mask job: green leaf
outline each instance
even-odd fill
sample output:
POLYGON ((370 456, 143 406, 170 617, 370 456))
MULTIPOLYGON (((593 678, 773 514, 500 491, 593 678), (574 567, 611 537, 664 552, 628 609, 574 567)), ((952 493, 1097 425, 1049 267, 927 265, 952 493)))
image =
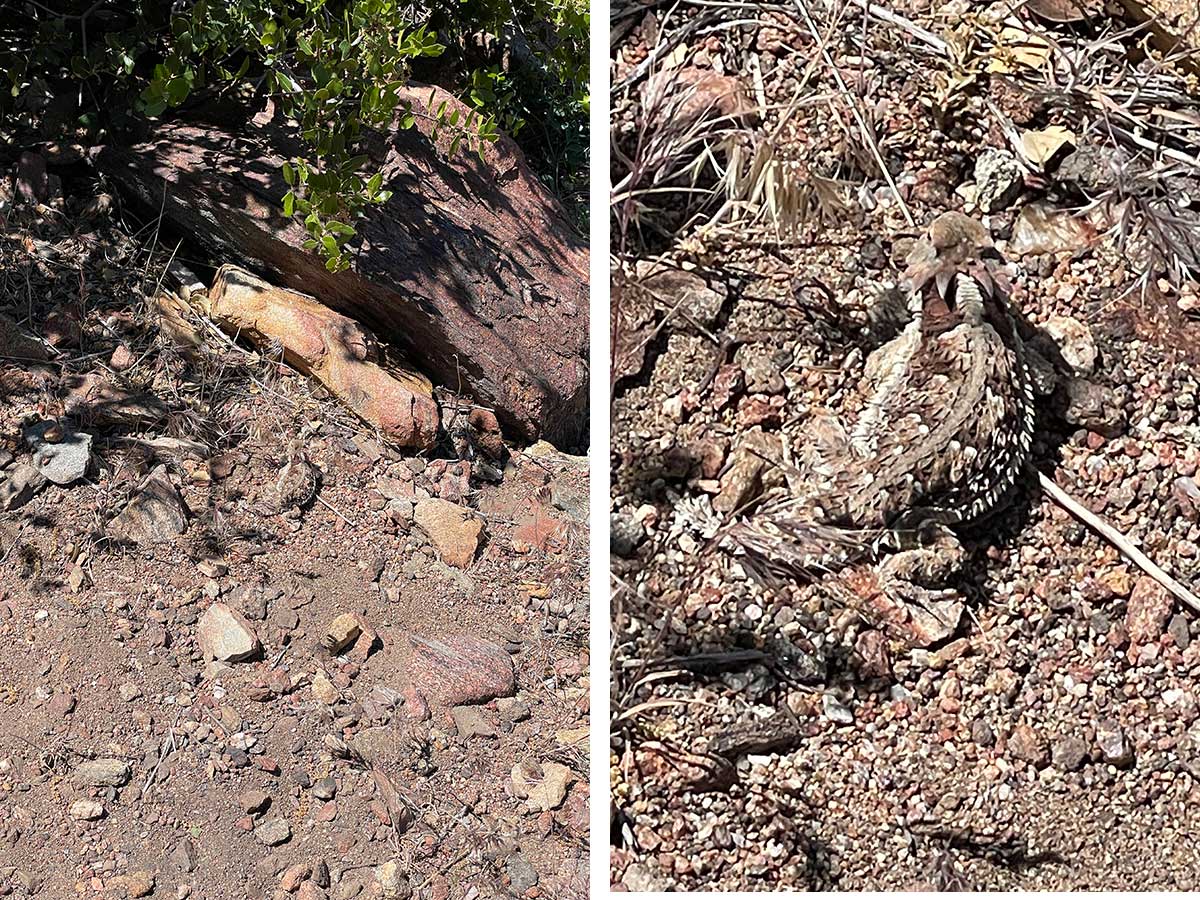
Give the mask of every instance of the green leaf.
POLYGON ((368 194, 374 196, 378 193, 382 184, 383 174, 382 172, 378 172, 368 180, 366 188, 368 194))
POLYGON ((295 180, 295 172, 292 167, 288 162, 284 162, 282 166, 282 173, 285 181, 289 186, 294 184, 295 180))
POLYGON ((294 214, 295 196, 293 192, 289 191, 283 196, 283 207, 284 215, 290 218, 294 214))
POLYGON ((327 255, 331 257, 336 257, 340 251, 336 239, 330 234, 326 234, 322 239, 323 246, 327 255))

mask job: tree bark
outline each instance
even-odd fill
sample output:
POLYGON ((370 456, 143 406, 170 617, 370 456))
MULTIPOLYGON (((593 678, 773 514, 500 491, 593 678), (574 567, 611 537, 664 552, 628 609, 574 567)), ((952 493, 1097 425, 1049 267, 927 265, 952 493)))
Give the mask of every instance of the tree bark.
MULTIPOLYGON (((484 149, 485 162, 463 150, 450 160, 446 152, 449 136, 439 136, 437 149, 429 139, 430 120, 419 115, 416 129, 369 137, 368 151, 384 171, 391 199, 358 222, 351 269, 334 275, 326 271, 322 257, 301 247, 307 236, 301 224, 282 215, 282 162, 299 152, 292 127, 280 117, 262 113, 235 133, 200 124, 162 124, 149 140, 130 147, 106 146, 96 155, 96 166, 125 187, 148 210, 190 242, 201 244, 217 265, 232 261, 363 322, 382 339, 401 348, 415 366, 449 389, 465 391, 479 404, 492 408, 510 436, 523 440, 543 438, 567 448, 587 442, 588 251, 558 203, 530 172, 519 149, 506 137, 484 149)), ((406 94, 418 114, 446 100, 448 110, 462 105, 440 89, 411 85, 406 94)))

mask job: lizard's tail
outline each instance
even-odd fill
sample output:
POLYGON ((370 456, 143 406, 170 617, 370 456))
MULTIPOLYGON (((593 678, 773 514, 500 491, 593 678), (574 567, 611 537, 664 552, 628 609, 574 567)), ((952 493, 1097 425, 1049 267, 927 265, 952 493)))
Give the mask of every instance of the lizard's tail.
POLYGON ((730 526, 725 530, 725 536, 734 549, 740 551, 736 558, 750 577, 766 585, 775 586, 787 581, 813 581, 853 563, 874 557, 881 533, 820 524, 792 511, 761 512, 730 526))

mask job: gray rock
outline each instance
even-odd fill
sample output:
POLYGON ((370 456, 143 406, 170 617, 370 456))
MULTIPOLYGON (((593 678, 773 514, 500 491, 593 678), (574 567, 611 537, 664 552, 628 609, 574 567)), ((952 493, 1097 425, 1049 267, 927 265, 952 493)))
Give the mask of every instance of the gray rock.
POLYGON ((825 717, 836 724, 849 725, 854 723, 854 712, 832 694, 827 693, 823 695, 822 702, 823 713, 825 717))
POLYGON ((511 884, 513 894, 523 894, 538 883, 538 874, 529 861, 524 855, 518 852, 509 856, 507 863, 507 869, 511 884))
POLYGON ((551 483, 551 501, 555 507, 565 513, 577 522, 586 523, 588 519, 589 499, 586 489, 581 489, 555 478, 551 483))
POLYGON ((1066 736, 1055 741, 1052 748, 1052 762, 1055 768, 1068 772, 1078 770, 1086 759, 1088 749, 1085 740, 1075 736, 1066 736))
POLYGON ((190 873, 196 870, 198 863, 198 854, 194 842, 189 838, 185 837, 176 845, 169 855, 168 862, 175 868, 184 873, 190 873))
POLYGON ((978 745, 984 747, 990 747, 994 745, 995 741, 995 735, 993 730, 989 724, 983 719, 975 719, 971 725, 971 736, 973 741, 978 745))
POLYGON ((286 820, 279 818, 273 818, 263 822, 254 829, 254 835, 260 842, 267 846, 276 846, 287 842, 291 837, 290 827, 286 820))
POLYGON ((45 420, 25 429, 25 439, 34 451, 33 464, 49 481, 59 485, 68 485, 82 478, 87 473, 91 460, 92 435, 80 432, 64 431, 58 423, 52 420, 45 420), (46 440, 46 433, 52 429, 62 431, 61 438, 56 441, 46 440))
POLYGON ((1015 157, 1007 151, 991 148, 982 153, 977 159, 974 172, 977 190, 976 201, 983 212, 994 212, 1008 207, 1019 195, 1023 186, 1024 173, 1022 168, 1015 157))
POLYGON ((1071 378, 1067 384, 1067 407, 1063 415, 1068 423, 1089 429, 1109 438, 1117 437, 1124 432, 1127 421, 1123 407, 1115 392, 1110 388, 1096 384, 1080 378, 1071 378))
POLYGON ((529 704, 516 698, 499 698, 497 702, 497 710, 503 722, 513 723, 529 719, 531 712, 529 704))
POLYGON ((73 778, 77 784, 98 787, 120 787, 126 784, 131 776, 131 766, 123 760, 112 758, 100 758, 82 762, 74 769, 73 778))
POLYGON ((1181 651, 1186 650, 1190 643, 1191 639, 1187 617, 1181 613, 1176 613, 1170 620, 1167 631, 1172 638, 1176 645, 1181 651))
POLYGON ((31 500, 47 483, 46 477, 33 466, 23 463, 14 468, 7 479, 0 486, 0 509, 11 511, 19 508, 31 500))
POLYGON ((1130 765, 1133 761, 1133 751, 1120 724, 1114 720, 1107 719, 1099 722, 1096 727, 1096 743, 1103 761, 1113 766, 1122 767, 1130 765))
POLYGON ((336 780, 332 777, 325 777, 313 783, 311 790, 314 797, 321 800, 326 801, 334 798, 336 794, 337 788, 336 780))
POLYGON ((638 546, 645 537, 643 525, 628 514, 618 513, 611 516, 610 525, 610 548, 613 555, 622 558, 632 558, 636 552, 638 546))
POLYGON ((187 511, 179 494, 167 478, 164 469, 160 467, 144 481, 126 507, 108 525, 108 531, 117 537, 139 544, 153 544, 169 542, 187 529, 187 511))
POLYGON ((458 706, 451 709, 451 715, 459 735, 463 737, 492 736, 496 734, 494 726, 487 718, 480 707, 474 706, 458 706))

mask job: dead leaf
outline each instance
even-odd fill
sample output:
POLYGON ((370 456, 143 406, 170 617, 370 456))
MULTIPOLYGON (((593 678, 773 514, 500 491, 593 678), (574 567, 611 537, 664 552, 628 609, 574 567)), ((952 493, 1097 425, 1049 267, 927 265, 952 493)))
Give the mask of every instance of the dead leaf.
POLYGON ((1041 203, 1031 203, 1023 208, 1015 221, 1008 247, 1009 254, 1018 257, 1034 254, 1073 252, 1086 248, 1096 240, 1097 230, 1092 224, 1063 210, 1058 210, 1041 203))
POLYGON ((1073 132, 1061 126, 1052 125, 1042 129, 1023 132, 1021 136, 1022 153, 1033 164, 1043 168, 1064 147, 1075 146, 1076 138, 1073 132))
POLYGON ((1020 66, 1036 70, 1044 68, 1052 56, 1053 48, 1045 39, 1019 27, 1008 26, 1001 30, 996 46, 991 51, 991 58, 985 71, 1003 74, 1014 74, 1020 66))

